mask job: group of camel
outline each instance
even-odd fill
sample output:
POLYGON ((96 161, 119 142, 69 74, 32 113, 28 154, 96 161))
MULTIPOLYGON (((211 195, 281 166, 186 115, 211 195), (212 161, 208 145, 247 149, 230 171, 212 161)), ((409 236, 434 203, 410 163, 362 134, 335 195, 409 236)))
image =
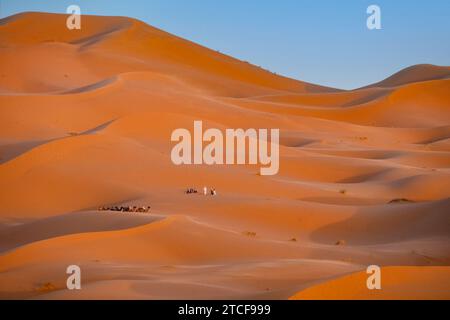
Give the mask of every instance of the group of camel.
POLYGON ((150 210, 150 206, 144 206, 140 207, 134 206, 125 206, 127 207, 121 206, 114 206, 110 207, 100 207, 99 206, 98 211, 105 211, 124 212, 144 213, 148 213, 150 210))

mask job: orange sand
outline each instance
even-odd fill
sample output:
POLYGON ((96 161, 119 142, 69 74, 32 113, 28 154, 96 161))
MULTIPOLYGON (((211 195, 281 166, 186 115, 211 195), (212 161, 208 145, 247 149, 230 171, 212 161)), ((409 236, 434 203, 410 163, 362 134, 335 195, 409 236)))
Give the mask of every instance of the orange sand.
POLYGON ((66 30, 65 15, 26 13, 0 20, 0 298, 73 299, 145 299, 212 298, 216 299, 361 298, 390 299, 429 298, 450 299, 449 270, 450 256, 450 68, 427 65, 413 66, 375 85, 351 91, 341 91, 285 78, 174 36, 129 18, 83 16, 83 30, 66 30), (170 159, 170 133, 177 128, 192 128, 193 120, 202 120, 206 128, 280 128, 280 173, 275 176, 260 176, 256 166, 174 166, 170 159), (106 213, 94 211, 101 205, 152 205, 151 214, 106 213), (383 266, 383 289, 379 292, 367 292, 365 268, 373 264, 383 266), (67 265, 78 264, 82 270, 82 291, 65 290, 67 265), (217 188, 218 197, 187 196, 182 191, 189 186, 217 188), (402 203, 388 203, 395 199, 408 199, 402 203))
POLYGON ((366 272, 360 272, 308 288, 292 297, 293 300, 303 300, 326 299, 337 300, 362 299, 366 300, 379 299, 385 300, 392 299, 398 300, 417 299, 423 300, 427 299, 444 300, 449 298, 450 276, 450 267, 387 267, 382 269, 382 286, 381 290, 368 290, 365 284, 367 277, 366 272))

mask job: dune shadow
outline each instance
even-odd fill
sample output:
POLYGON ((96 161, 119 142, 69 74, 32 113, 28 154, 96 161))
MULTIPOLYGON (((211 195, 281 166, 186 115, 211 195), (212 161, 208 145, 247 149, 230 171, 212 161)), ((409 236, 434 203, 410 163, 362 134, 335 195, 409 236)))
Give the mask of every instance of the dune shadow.
POLYGON ((354 215, 343 221, 327 225, 313 232, 310 238, 316 242, 326 244, 334 244, 339 240, 344 240, 347 244, 357 246, 383 244, 405 241, 429 237, 433 237, 446 236, 450 235, 450 220, 448 216, 450 205, 450 198, 447 199, 417 203, 406 202, 401 204, 392 202, 381 205, 370 206, 366 207, 360 207, 354 215))
POLYGON ((47 218, 39 219, 9 226, 2 225, 0 236, 0 254, 27 244, 57 237, 75 234, 97 232, 124 230, 152 223, 164 218, 154 215, 125 214, 112 212, 106 213, 95 211, 88 211, 84 212, 71 213, 47 218))
POLYGON ((447 135, 440 136, 418 142, 415 144, 423 144, 421 145, 431 144, 442 141, 449 139, 450 139, 450 134, 445 134, 447 135))
POLYGON ((349 177, 341 180, 337 181, 337 183, 346 184, 353 184, 366 182, 375 180, 379 178, 381 178, 387 173, 393 169, 384 169, 377 171, 363 174, 349 177))
POLYGON ((114 77, 106 79, 84 86, 70 89, 63 92, 61 94, 65 95, 86 93, 97 90, 103 88, 104 88, 116 82, 118 78, 117 77, 114 77))
POLYGON ((76 45, 80 45, 80 49, 84 49, 95 44, 100 42, 106 38, 107 37, 117 32, 125 29, 125 27, 123 26, 117 26, 101 32, 70 42, 70 44, 76 45))
POLYGON ((98 126, 80 133, 80 135, 86 135, 93 134, 102 130, 106 128, 111 124, 117 120, 118 119, 113 119, 111 120, 106 122, 98 126))
POLYGON ((27 141, 16 143, 0 145, 0 164, 6 163, 11 160, 32 149, 49 142, 54 140, 52 139, 48 140, 27 141))
POLYGON ((340 107, 346 108, 347 107, 351 107, 365 104, 382 98, 390 94, 390 91, 383 90, 383 91, 376 92, 372 94, 349 101, 340 105, 340 107))

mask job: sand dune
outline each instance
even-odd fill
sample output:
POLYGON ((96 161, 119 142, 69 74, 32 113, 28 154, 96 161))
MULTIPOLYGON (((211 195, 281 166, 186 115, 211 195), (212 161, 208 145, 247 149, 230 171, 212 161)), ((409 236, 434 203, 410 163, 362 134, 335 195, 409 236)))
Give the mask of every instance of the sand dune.
MULTIPOLYGON (((249 99, 227 100, 238 106, 254 110, 261 110, 272 113, 281 113, 287 116, 303 116, 351 123, 368 126, 383 127, 427 127, 446 126, 450 117, 448 106, 450 79, 444 79, 410 84, 382 93, 367 96, 356 102, 346 97, 344 101, 350 100, 350 104, 343 104, 333 107, 325 102, 328 107, 323 107, 316 102, 321 100, 314 101, 315 105, 312 107, 306 104, 279 103, 280 96, 276 96, 276 102, 249 99), (427 104, 427 108, 422 107, 423 102, 427 104)), ((355 95, 351 91, 350 95, 355 95)))
POLYGON ((412 66, 402 70, 395 74, 382 81, 369 86, 368 87, 388 88, 393 87, 401 86, 412 83, 417 82, 421 82, 434 80, 447 79, 450 77, 450 67, 444 67, 432 65, 422 64, 424 65, 418 65, 412 66))
POLYGON ((392 299, 396 300, 419 299, 429 299, 448 300, 450 294, 448 290, 449 284, 449 273, 450 271, 448 267, 388 267, 383 269, 383 280, 384 286, 383 290, 369 291, 364 285, 367 275, 361 272, 309 288, 293 296, 292 299, 304 300, 317 299, 330 299, 335 300, 356 299, 367 300, 392 299))
POLYGON ((430 65, 413 66, 371 86, 348 92, 290 79, 201 46, 129 18, 84 16, 82 30, 70 31, 65 28, 65 14, 24 13, 0 20, 0 297, 46 299, 167 299, 188 298, 241 299, 336 298, 384 298, 449 298, 448 269, 450 262, 450 178, 450 68, 430 65), (195 120, 202 120, 205 128, 280 128, 280 170, 278 176, 260 176, 258 166, 174 166, 170 159, 172 130, 192 127, 195 120), (365 289, 366 267, 372 264, 382 265, 386 291, 371 293, 365 289), (66 266, 78 263, 83 271, 83 290, 76 292, 65 290, 66 266), (98 206, 152 206, 148 214, 97 211, 98 206), (216 187, 217 197, 184 194, 186 187, 216 187))
POLYGON ((74 213, 47 218, 39 219, 8 226, 1 234, 1 242, 2 246, 0 250, 4 252, 29 243, 59 236, 64 235, 93 232, 106 231, 120 229, 128 229, 140 225, 144 225, 158 220, 159 217, 152 215, 125 215, 121 213, 112 213, 98 214, 92 211, 85 211, 87 212, 74 213))

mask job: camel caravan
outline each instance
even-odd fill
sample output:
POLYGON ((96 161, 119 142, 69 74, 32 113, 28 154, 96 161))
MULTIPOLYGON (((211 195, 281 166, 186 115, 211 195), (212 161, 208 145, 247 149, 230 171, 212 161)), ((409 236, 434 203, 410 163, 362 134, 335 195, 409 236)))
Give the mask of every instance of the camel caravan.
POLYGON ((148 213, 150 210, 150 206, 143 206, 139 207, 135 206, 113 206, 111 207, 100 207, 99 206, 98 211, 118 212, 122 212, 141 213, 148 213))

